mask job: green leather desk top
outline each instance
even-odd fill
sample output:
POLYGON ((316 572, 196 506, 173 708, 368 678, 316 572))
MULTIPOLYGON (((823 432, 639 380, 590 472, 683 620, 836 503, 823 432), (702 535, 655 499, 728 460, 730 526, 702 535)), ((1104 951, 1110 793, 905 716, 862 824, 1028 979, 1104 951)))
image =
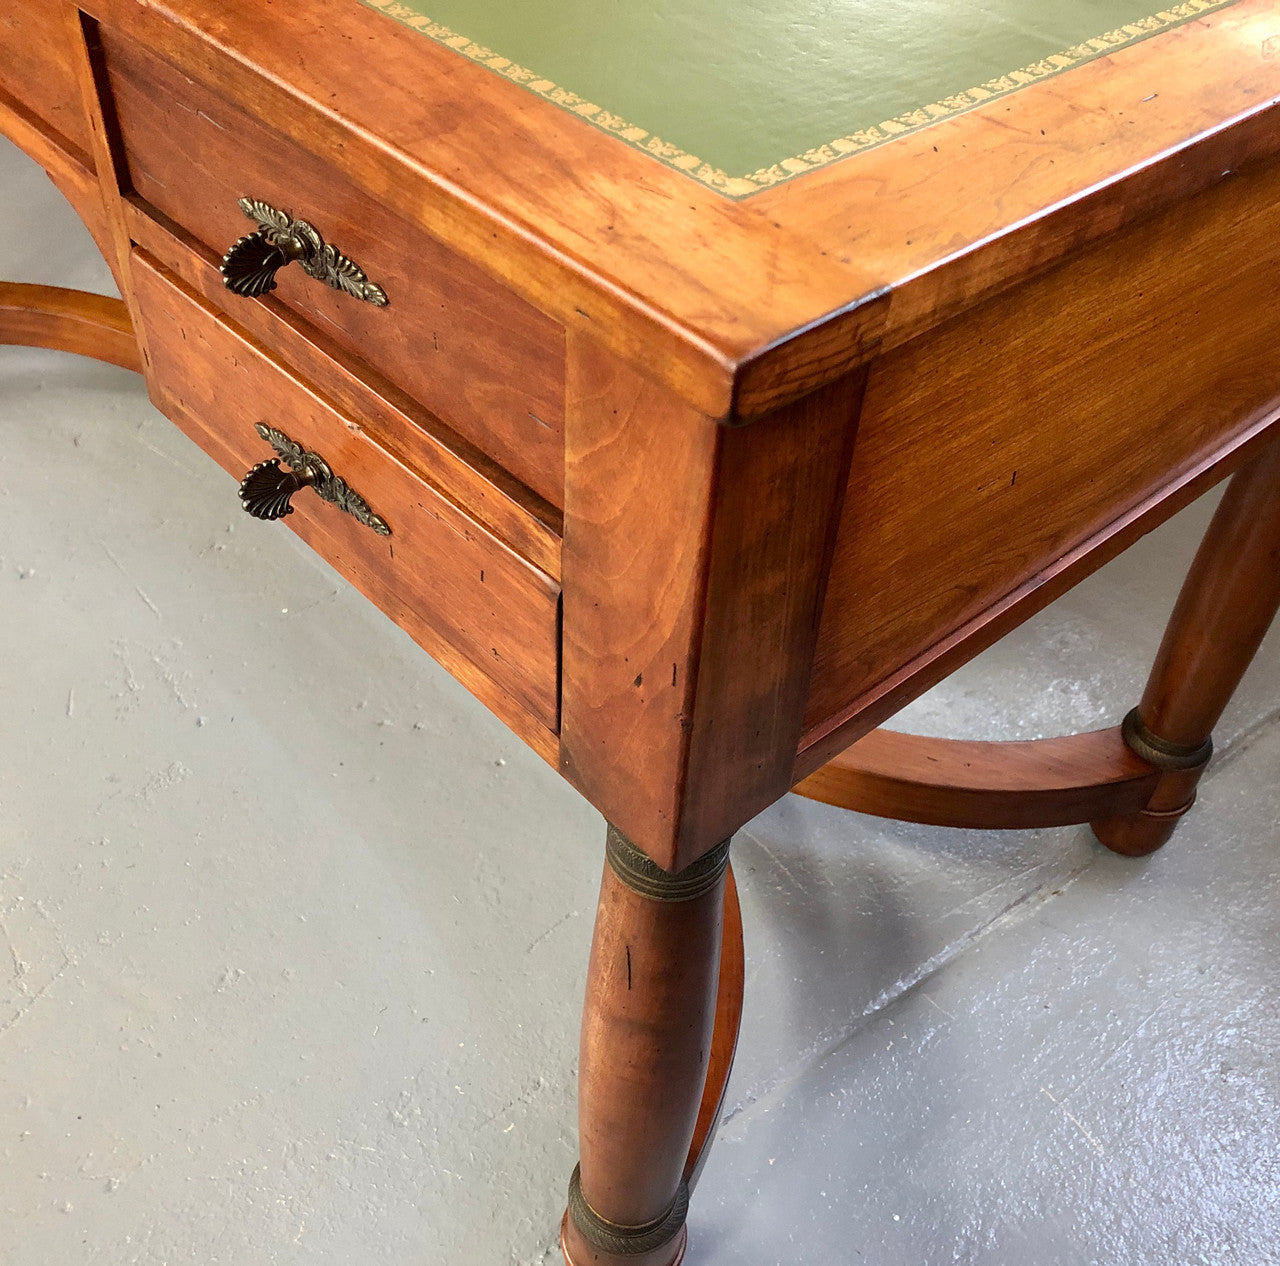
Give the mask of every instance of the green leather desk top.
POLYGON ((626 4, 613 0, 362 0, 368 4, 726 194, 743 196, 924 126, 1226 6, 1235 0, 1186 0, 1158 10, 1153 0, 655 0, 626 4))

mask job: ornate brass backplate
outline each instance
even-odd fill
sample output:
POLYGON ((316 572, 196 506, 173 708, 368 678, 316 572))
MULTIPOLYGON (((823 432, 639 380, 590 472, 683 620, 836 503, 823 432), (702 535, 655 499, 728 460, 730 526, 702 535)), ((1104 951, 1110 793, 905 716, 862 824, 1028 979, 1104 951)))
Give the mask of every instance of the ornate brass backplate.
POLYGON ((258 231, 240 238, 224 256, 220 271, 229 290, 247 297, 258 297, 275 288, 275 274, 283 266, 295 261, 310 276, 333 288, 379 307, 387 307, 388 299, 384 290, 369 279, 363 270, 350 259, 324 240, 309 222, 294 218, 259 199, 243 197, 237 200, 241 210, 261 226, 258 231))
POLYGON ((391 531, 386 521, 371 511, 367 502, 340 477, 335 475, 328 463, 317 454, 304 448, 281 431, 260 422, 255 429, 279 454, 279 459, 269 459, 255 466, 241 483, 240 496, 245 510, 255 517, 268 520, 279 519, 292 512, 291 497, 305 487, 311 487, 323 498, 380 535, 389 536, 391 531), (288 472, 279 470, 280 459, 291 468, 288 472))

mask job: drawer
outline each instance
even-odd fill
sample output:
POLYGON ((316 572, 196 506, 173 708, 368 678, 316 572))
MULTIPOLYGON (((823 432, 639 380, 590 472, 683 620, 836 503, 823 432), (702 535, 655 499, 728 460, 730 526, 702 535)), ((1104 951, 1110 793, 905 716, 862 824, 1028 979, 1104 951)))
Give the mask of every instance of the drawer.
POLYGON ((139 251, 131 264, 134 292, 141 313, 150 389, 156 404, 236 478, 275 453, 254 427, 263 422, 319 456, 389 525, 385 537, 307 488, 293 496, 294 512, 282 521, 371 599, 538 751, 553 759, 557 724, 559 586, 428 484, 377 437, 275 361, 264 348, 139 251))
MULTIPOLYGON (((556 580, 560 579, 563 516, 442 421, 361 361, 319 335, 315 327, 268 295, 256 302, 235 307, 235 324, 348 417, 356 417, 422 477, 519 554, 556 580)), ((171 222, 163 227, 130 199, 123 206, 127 233, 145 255, 211 306, 220 310, 226 296, 217 257, 171 222)))
MULTIPOLYGON (((101 28, 104 63, 129 181, 136 196, 219 255, 257 226, 239 209, 238 200, 248 196, 310 223, 327 243, 354 261, 387 295, 387 306, 376 306, 311 278, 295 263, 279 270, 274 297, 417 400, 553 506, 563 506, 564 336, 562 328, 478 267, 390 211, 328 164, 143 48, 105 26, 101 28)), ((223 307, 234 317, 238 306, 260 302, 225 292, 223 307)))

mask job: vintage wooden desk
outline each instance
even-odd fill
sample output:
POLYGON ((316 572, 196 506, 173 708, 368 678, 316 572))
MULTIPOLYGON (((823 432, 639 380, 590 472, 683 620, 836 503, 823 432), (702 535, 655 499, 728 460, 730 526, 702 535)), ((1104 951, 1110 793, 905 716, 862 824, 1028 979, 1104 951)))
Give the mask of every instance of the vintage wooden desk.
POLYGON ((1280 10, 1271 0, 1187 0, 1160 11, 1150 0, 959 0, 954 4, 719 0, 616 6, 547 0, 489 6, 474 0, 6 0, 0 15, 0 126, 49 170, 115 268, 124 303, 26 285, 0 287, 0 339, 70 349, 143 370, 156 404, 239 479, 245 508, 293 527, 590 799, 611 824, 582 1031, 579 1170, 572 1179, 562 1244, 575 1266, 672 1266, 684 1256, 686 1208, 710 1142, 737 1038, 743 946, 726 842, 745 821, 788 791, 923 822, 1015 827, 1089 821, 1110 848, 1141 855, 1167 840, 1211 754, 1210 731, 1280 602, 1280 10), (898 708, 1218 480, 1235 471, 1141 701, 1117 699, 1115 730, 1030 744, 947 744, 876 731, 898 708))

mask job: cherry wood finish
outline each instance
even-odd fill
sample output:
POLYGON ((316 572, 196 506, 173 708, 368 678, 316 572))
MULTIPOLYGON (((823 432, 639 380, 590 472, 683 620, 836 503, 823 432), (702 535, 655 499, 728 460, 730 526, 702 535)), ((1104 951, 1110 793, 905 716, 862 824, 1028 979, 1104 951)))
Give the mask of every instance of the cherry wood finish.
POLYGON ((1249 0, 920 133, 741 202, 729 202, 483 68, 350 0, 312 0, 305 6, 274 5, 264 22, 260 0, 94 0, 94 14, 274 125, 414 222, 490 270, 570 330, 586 332, 714 417, 755 417, 850 371, 884 345, 910 337, 1130 222, 1206 189, 1249 158, 1280 153, 1280 60, 1274 56, 1280 18, 1270 0, 1249 0), (960 220, 955 191, 963 186, 966 207, 960 220))
MULTIPOLYGON (((742 920, 735 877, 731 865, 725 874, 718 974, 712 1035, 703 1089, 692 1137, 680 1177, 690 1191, 695 1188, 710 1152, 722 1111, 740 1031, 744 992, 745 965, 742 920)), ((662 1263, 677 1263, 683 1251, 686 1237, 682 1233, 673 1244, 648 1255, 662 1263)), ((581 1260, 608 1265, 593 1246, 579 1247, 580 1257, 570 1257, 570 1266, 581 1260)), ((567 1243, 576 1237, 567 1212, 562 1227, 562 1238, 567 1243)), ((654 1085, 655 1093, 665 1093, 665 1086, 654 1085)), ((584 1042, 588 1030, 584 1024, 584 1042)), ((589 992, 588 1004, 594 1000, 589 992)))
POLYGON ((1237 474, 1226 491, 1186 581, 1139 707, 1145 725, 1164 741, 1182 746, 1198 746, 1210 736, 1280 605, 1280 444, 1271 444, 1237 474))
POLYGON ((79 84, 82 107, 90 131, 91 157, 98 184, 98 198, 105 224, 104 254, 115 275, 138 342, 145 374, 149 371, 146 325, 134 291, 132 267, 133 247, 124 224, 121 191, 124 185, 124 167, 117 125, 109 94, 105 89, 99 34, 96 22, 78 8, 73 8, 74 17, 66 56, 79 84))
POLYGON ((307 491, 298 495, 286 523, 374 601, 537 749, 552 753, 557 719, 557 626, 559 591, 554 582, 504 547, 479 524, 442 497, 378 442, 377 438, 275 362, 267 352, 139 255, 131 272, 146 331, 148 383, 159 406, 236 478, 275 453, 253 430, 258 421, 277 427, 303 446, 318 452, 392 527, 385 538, 307 491))
POLYGON ((78 31, 74 7, 45 0, 6 0, 0 8, 0 92, 20 102, 56 136, 60 145, 83 167, 92 167, 90 123, 83 107, 78 76, 72 55, 78 31))
MULTIPOLYGON (((1234 477, 1220 505, 1188 575, 1137 712, 1143 724, 1159 741, 1192 751, 1210 740, 1211 734, 1280 608, 1280 444, 1273 443, 1234 477)), ((1101 842, 1126 856, 1147 854, 1168 841, 1180 817, 1191 807, 1206 761, 1189 770, 1166 772, 1141 812, 1094 822, 1094 829, 1101 842)))
POLYGON ((732 412, 739 366, 750 356, 772 372, 785 373, 791 334, 824 313, 862 304, 878 288, 866 271, 834 258, 822 246, 686 180, 549 104, 352 0, 313 0, 304 7, 274 6, 268 23, 255 0, 214 4, 205 0, 95 0, 94 15, 245 108, 374 194, 389 208, 493 272, 535 306, 668 385, 712 417, 732 412), (477 155, 504 159, 477 163, 477 155))
POLYGON ((561 770, 663 867, 681 870, 789 789, 826 570, 839 517, 863 384, 861 374, 839 381, 746 429, 719 426, 592 342, 570 336, 561 770))
MULTIPOLYGON (((236 205, 241 196, 255 197, 312 223, 327 241, 352 258, 387 294, 390 304, 382 309, 330 288, 290 266, 278 273, 276 301, 305 318, 438 414, 443 414, 461 434, 548 501, 559 506, 563 488, 564 336, 558 325, 415 226, 390 214, 380 203, 293 142, 104 26, 102 30, 105 69, 130 184, 144 204, 157 209, 219 255, 256 226, 236 205)), ((232 319, 255 301, 222 291, 223 303, 232 319)))
MULTIPOLYGON (((740 203, 728 200, 353 0, 83 0, 9 0, 49 78, 37 85, 29 62, 0 76, 0 127, 42 163, 90 226, 116 272, 154 400, 234 474, 269 454, 251 424, 267 420, 323 453, 393 526, 386 541, 305 493, 290 522, 668 871, 679 871, 966 659, 1234 469, 1255 460, 1198 563, 1141 712, 1158 738, 1208 730, 1274 608, 1276 470, 1264 447, 1280 436, 1280 367, 1273 291, 1280 261, 1280 11, 1253 0, 740 203), (252 193, 310 220, 392 295, 382 312, 285 271, 275 296, 241 303, 220 288, 218 254, 250 226, 233 204, 252 193), (447 355, 426 350, 438 302, 462 333, 447 355)), ((629 1225, 657 1216, 705 1161, 736 1040, 743 972, 737 903, 721 888, 690 903, 655 903, 605 873, 583 1030, 582 1193, 601 1216, 629 1225)), ((1120 749, 1114 732, 999 753, 875 735, 814 781, 830 795, 931 821, 990 817, 992 826, 1098 811, 1108 843, 1138 852, 1190 798, 1197 770, 1168 775, 1120 749)), ((31 340, 89 340, 91 324, 20 317, 31 340)), ((567 1222, 564 1248, 575 1265, 622 1266, 593 1252, 567 1222)), ((673 1266, 684 1252, 684 1230, 629 1266, 673 1266)))
POLYGON ((1253 160, 1280 154, 1280 121, 1277 56, 1280 17, 1270 0, 1250 0, 1037 84, 844 163, 825 168, 749 200, 750 205, 857 259, 883 261, 882 279, 892 290, 877 344, 880 351, 900 345, 974 304, 1054 265, 1086 246, 1210 188, 1253 160))
POLYGON ((1280 268, 1280 163, 1237 174, 1203 195, 1078 257, 1063 267, 974 311, 876 363, 869 379, 806 709, 806 731, 813 734, 942 636, 979 615, 1153 489, 1167 483, 1280 395, 1280 310, 1272 300, 1280 268))
POLYGON ((1051 827, 1085 822, 1095 817, 1130 813, 1146 806, 1161 776, 1128 748, 1117 728, 1073 736, 1032 741, 992 742, 937 739, 880 729, 873 731, 793 788, 805 797, 864 813, 933 825, 982 829, 1051 827))
POLYGON ((88 356, 140 372, 142 367, 137 344, 126 307, 122 301, 101 295, 49 286, 0 282, 0 343, 52 348, 88 356))
POLYGON ((0 88, 0 131, 38 162, 61 193, 76 211, 109 263, 114 263, 115 247, 104 207, 98 179, 90 165, 91 160, 19 101, 0 88))
MULTIPOLYGON (((535 494, 444 422, 358 358, 349 354, 270 293, 256 301, 236 304, 234 321, 258 341, 271 348, 346 414, 359 418, 378 432, 380 442, 396 451, 425 478, 542 571, 559 580, 563 520, 561 512, 535 494)), ((172 223, 162 224, 127 198, 122 209, 130 238, 213 307, 229 302, 216 256, 172 223)))
MULTIPOLYGON (((1194 805, 1196 787, 1207 766, 1208 756, 1187 768, 1161 770, 1130 747, 1119 727, 1087 734, 1028 742, 964 742, 874 730, 796 785, 798 794, 851 810, 928 824, 985 829, 1045 827, 1091 821, 1100 841, 1120 854, 1140 857, 1168 843, 1179 821, 1194 805)), ((1210 744, 1212 732, 1280 608, 1280 439, 1271 439, 1232 479, 1187 578, 1136 715, 1155 741, 1192 754, 1210 744)))
MULTIPOLYGON (((606 863, 597 912, 583 1015, 579 1071, 579 1134, 582 1196, 593 1211, 608 1222, 628 1227, 649 1224, 665 1215, 675 1200, 694 1144, 715 1030, 725 898, 725 877, 693 900, 657 900, 628 887, 610 865, 606 863)), ((563 1228, 565 1254, 572 1266, 618 1266, 627 1256, 602 1252, 583 1237, 570 1216, 563 1228)), ((640 1257, 651 1266, 670 1266, 684 1255, 683 1227, 673 1241, 640 1257)))
POLYGON ((1203 456, 1167 483, 1148 490, 1139 502, 1087 536, 1083 541, 1035 571, 1026 581, 959 628, 939 638, 870 691, 853 702, 822 727, 805 735, 795 763, 794 781, 798 783, 846 750, 851 744, 891 718, 899 710, 1071 588, 1226 477, 1280 436, 1280 406, 1279 402, 1247 418, 1239 431, 1220 445, 1210 446, 1203 456))
POLYGON ((735 874, 730 864, 726 873, 719 972, 713 1033, 707 1073, 695 1128, 682 1176, 691 1191, 695 1188, 709 1155, 722 1112, 739 1039, 744 1000, 745 972, 745 954, 742 919, 735 874))

